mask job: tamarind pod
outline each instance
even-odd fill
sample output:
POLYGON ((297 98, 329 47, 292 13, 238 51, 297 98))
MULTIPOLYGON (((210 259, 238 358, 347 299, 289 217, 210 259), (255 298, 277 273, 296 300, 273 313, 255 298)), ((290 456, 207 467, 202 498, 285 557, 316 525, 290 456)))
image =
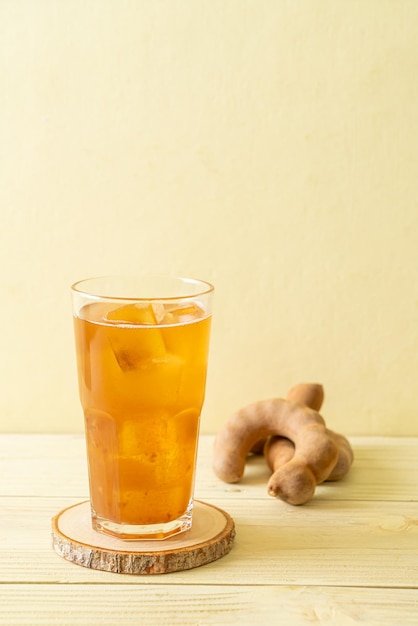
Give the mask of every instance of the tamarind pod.
POLYGON ((266 444, 266 448, 275 451, 275 458, 274 471, 268 482, 267 490, 270 495, 293 505, 300 505, 305 503, 313 497, 317 485, 327 479, 338 461, 338 448, 333 438, 328 432, 326 428, 320 430, 316 427, 310 429, 306 428, 299 439, 293 439, 286 446, 287 461, 283 459, 283 452, 284 444, 282 439, 271 438, 266 444), (281 447, 281 454, 274 450, 274 446, 281 447), (293 455, 290 447, 293 446, 293 455), (302 444, 306 450, 301 449, 302 444))
MULTIPOLYGON (((286 399, 303 404, 319 412, 324 400, 324 391, 322 385, 309 383, 295 385, 288 393, 286 399)), ((329 481, 335 481, 339 480, 347 474, 352 464, 354 457, 352 448, 346 437, 329 429, 326 430, 333 438, 339 450, 338 460, 335 466, 326 480, 329 481)), ((290 455, 294 447, 291 441, 282 437, 274 437, 274 439, 283 441, 281 444, 277 444, 276 453, 276 467, 290 459, 290 455), (278 449, 280 445, 280 452, 278 449)))
POLYGON ((346 437, 333 431, 329 430, 329 431, 337 445, 339 453, 337 463, 326 480, 329 481, 337 481, 344 477, 348 472, 354 460, 354 454, 351 446, 346 437))
MULTIPOLYGON (((286 399, 292 402, 304 405, 319 412, 324 400, 324 390, 322 385, 315 383, 300 383, 291 388, 288 393, 286 399)), ((266 439, 260 439, 251 448, 250 452, 254 454, 263 454, 266 439)))
MULTIPOLYGON (((274 472, 280 467, 286 463, 293 457, 295 449, 294 445, 290 440, 280 436, 272 436, 266 440, 263 453, 269 467, 274 472)), ((333 438, 338 448, 338 458, 336 464, 324 481, 337 481, 344 477, 348 472, 352 464, 354 456, 351 446, 347 439, 342 435, 327 428, 327 433, 333 438)))
POLYGON ((291 503, 299 503, 300 498, 304 499, 306 495, 313 492, 317 483, 322 481, 330 472, 330 468, 336 464, 338 453, 336 445, 327 433, 324 420, 317 411, 287 400, 277 398, 253 403, 233 413, 217 434, 214 444, 214 472, 221 479, 229 483, 239 481, 244 472, 246 456, 256 441, 278 434, 290 439, 296 446, 294 457, 274 474, 275 479, 269 486, 269 492, 291 503), (287 475, 291 468, 294 474, 287 475))
POLYGON ((268 482, 267 489, 268 494, 273 497, 278 498, 291 505, 302 505, 309 501, 314 495, 317 484, 316 477, 309 466, 297 462, 294 458, 279 468, 273 473, 268 482))
POLYGON ((290 401, 304 405, 319 412, 324 402, 324 390, 322 385, 315 383, 302 383, 296 385, 289 390, 286 399, 290 401))
MULTIPOLYGON (((273 472, 268 484, 268 493, 274 497, 278 497, 287 502, 294 505, 304 504, 314 495, 317 483, 328 480, 338 464, 340 471, 344 471, 344 456, 339 452, 336 463, 330 462, 328 466, 328 476, 324 473, 321 478, 313 472, 308 467, 304 467, 291 462, 295 454, 295 445, 291 440, 282 436, 272 436, 265 441, 263 452, 268 463, 273 472)), ((324 391, 322 385, 316 384, 298 384, 289 390, 286 400, 293 401, 319 411, 324 401, 324 391)), ((327 428, 327 434, 330 434, 327 428)))
POLYGON ((295 451, 295 447, 292 441, 288 438, 276 435, 277 436, 272 436, 265 440, 265 446, 264 444, 263 454, 267 462, 268 466, 273 472, 293 458, 295 451))

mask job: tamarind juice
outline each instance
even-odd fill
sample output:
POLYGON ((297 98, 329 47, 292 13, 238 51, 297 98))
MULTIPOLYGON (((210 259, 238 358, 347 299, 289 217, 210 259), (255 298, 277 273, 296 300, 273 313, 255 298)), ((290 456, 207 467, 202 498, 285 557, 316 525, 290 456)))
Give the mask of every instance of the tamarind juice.
MULTIPOLYGON (((209 292, 202 296, 176 297, 164 300, 118 301, 111 300, 83 302, 75 310, 74 321, 80 395, 84 413, 93 529, 127 539, 147 538, 161 539, 189 529, 192 522, 193 492, 200 415, 204 399, 211 318, 209 292)), ((77 295, 76 300, 84 300, 77 295)))

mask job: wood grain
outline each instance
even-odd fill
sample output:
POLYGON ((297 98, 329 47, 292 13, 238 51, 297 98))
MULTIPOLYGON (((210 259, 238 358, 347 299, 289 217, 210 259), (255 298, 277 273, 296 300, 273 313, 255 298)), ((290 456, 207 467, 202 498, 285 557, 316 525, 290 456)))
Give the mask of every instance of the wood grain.
POLYGON ((354 463, 348 476, 339 483, 319 486, 312 501, 301 507, 293 507, 268 496, 265 490, 268 472, 261 459, 251 461, 241 482, 231 486, 218 480, 211 471, 212 437, 201 437, 195 495, 198 499, 220 508, 233 518, 237 532, 232 550, 223 558, 193 569, 149 576, 123 575, 76 566, 55 554, 51 544, 51 518, 62 510, 88 498, 88 488, 84 438, 77 435, 0 435, 0 624, 10 626, 115 624, 192 626, 210 624, 285 624, 289 626, 351 626, 358 624, 369 626, 418 626, 418 438, 350 437, 355 455, 354 463))
MULTIPOLYGON (((74 585, 62 584, 40 585, 5 585, 0 588, 0 624, 7 626, 74 626, 87 625, 114 626, 119 623, 125 626, 276 626, 392 626, 417 626, 417 591, 409 589, 402 590, 363 588, 318 587, 269 585, 195 585, 171 584, 172 576, 164 576, 165 584, 106 584, 74 585)), ((131 577, 137 582, 139 577, 131 577)))

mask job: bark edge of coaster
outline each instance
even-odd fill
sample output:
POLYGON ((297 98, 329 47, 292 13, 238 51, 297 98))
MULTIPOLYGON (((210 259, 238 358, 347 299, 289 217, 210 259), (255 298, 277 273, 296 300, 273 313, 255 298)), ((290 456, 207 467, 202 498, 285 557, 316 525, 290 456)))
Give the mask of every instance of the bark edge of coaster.
POLYGON ((221 558, 231 551, 235 535, 235 525, 231 516, 223 510, 213 505, 195 499, 193 514, 193 524, 191 530, 163 540, 124 541, 106 534, 94 531, 91 524, 90 501, 85 501, 65 508, 52 518, 52 545, 57 554, 68 561, 87 568, 115 573, 141 575, 172 573, 199 567, 221 558))

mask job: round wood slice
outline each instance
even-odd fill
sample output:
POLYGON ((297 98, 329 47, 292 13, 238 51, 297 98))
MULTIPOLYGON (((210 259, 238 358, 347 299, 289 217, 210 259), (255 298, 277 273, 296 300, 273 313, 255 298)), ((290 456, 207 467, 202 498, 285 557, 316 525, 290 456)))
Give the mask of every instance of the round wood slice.
POLYGON ((134 540, 124 541, 112 536, 93 530, 91 523, 90 501, 77 504, 63 510, 52 519, 52 533, 53 547, 60 556, 69 561, 88 568, 117 573, 141 575, 146 574, 161 574, 190 569, 212 562, 224 556, 231 550, 235 534, 235 527, 233 519, 224 510, 200 501, 194 501, 193 520, 192 528, 188 531, 163 540, 134 540))

